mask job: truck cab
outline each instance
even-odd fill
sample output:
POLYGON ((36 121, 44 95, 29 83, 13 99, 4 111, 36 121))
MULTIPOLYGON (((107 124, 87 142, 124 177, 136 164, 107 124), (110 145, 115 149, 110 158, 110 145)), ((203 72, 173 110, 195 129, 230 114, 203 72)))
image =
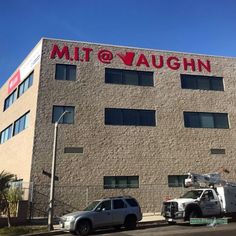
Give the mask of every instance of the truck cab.
POLYGON ((174 199, 163 202, 162 214, 166 219, 170 223, 174 223, 178 221, 188 221, 192 218, 195 218, 209 216, 218 216, 221 214, 222 204, 215 190, 210 188, 206 189, 194 189, 187 192, 179 198, 174 199))

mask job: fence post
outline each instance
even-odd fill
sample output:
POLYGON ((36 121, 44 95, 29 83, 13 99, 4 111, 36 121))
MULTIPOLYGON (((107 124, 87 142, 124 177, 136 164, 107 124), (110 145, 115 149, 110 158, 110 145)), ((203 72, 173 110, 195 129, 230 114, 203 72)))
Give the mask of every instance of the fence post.
POLYGON ((29 221, 31 221, 33 217, 33 203, 34 187, 33 182, 29 182, 29 191, 28 195, 29 207, 29 221))
POLYGON ((89 202, 88 198, 89 200, 89 188, 90 187, 86 186, 86 206, 87 206, 89 202))

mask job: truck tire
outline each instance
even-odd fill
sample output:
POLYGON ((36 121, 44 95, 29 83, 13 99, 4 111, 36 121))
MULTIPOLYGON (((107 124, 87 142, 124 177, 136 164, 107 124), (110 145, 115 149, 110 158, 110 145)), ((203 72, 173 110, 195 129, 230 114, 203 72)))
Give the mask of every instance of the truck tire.
POLYGON ((125 220, 124 224, 125 228, 130 229, 135 229, 137 224, 137 220, 136 216, 132 215, 128 215, 125 220))
POLYGON ((169 225, 175 225, 177 223, 174 221, 167 221, 169 225))
POLYGON ((192 210, 189 214, 189 221, 190 219, 191 218, 197 218, 201 217, 201 212, 197 209, 192 210))
POLYGON ((202 213, 200 207, 197 205, 190 204, 185 210, 185 216, 184 221, 190 221, 190 218, 198 218, 202 216, 202 213))
POLYGON ((114 229, 118 231, 121 229, 122 225, 118 225, 114 226, 114 229))
POLYGON ((79 222, 78 221, 75 232, 77 236, 78 235, 82 236, 86 236, 91 232, 92 226, 91 228, 91 223, 87 220, 83 220, 79 222))

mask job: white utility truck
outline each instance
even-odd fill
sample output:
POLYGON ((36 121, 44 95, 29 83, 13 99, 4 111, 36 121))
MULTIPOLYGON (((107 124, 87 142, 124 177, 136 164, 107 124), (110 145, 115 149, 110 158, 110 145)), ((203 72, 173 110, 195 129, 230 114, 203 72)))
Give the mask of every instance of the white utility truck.
POLYGON ((192 189, 179 198, 172 199, 167 201, 163 202, 162 210, 162 214, 165 218, 169 224, 179 222, 188 221, 192 218, 213 217, 229 216, 236 213, 236 183, 233 183, 222 180, 219 173, 203 174, 199 174, 189 173, 187 179, 185 179, 185 187, 194 187, 198 186, 198 188, 192 189), (204 184, 208 186, 206 187, 200 188, 200 184, 204 184))

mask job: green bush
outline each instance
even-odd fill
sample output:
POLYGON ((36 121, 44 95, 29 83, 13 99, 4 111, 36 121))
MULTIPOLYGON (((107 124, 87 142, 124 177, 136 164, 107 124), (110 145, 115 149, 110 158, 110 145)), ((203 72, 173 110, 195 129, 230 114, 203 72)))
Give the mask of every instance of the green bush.
POLYGON ((7 199, 9 203, 10 213, 11 216, 16 217, 17 215, 17 209, 18 201, 22 200, 23 192, 20 188, 9 188, 8 192, 7 193, 7 199))

